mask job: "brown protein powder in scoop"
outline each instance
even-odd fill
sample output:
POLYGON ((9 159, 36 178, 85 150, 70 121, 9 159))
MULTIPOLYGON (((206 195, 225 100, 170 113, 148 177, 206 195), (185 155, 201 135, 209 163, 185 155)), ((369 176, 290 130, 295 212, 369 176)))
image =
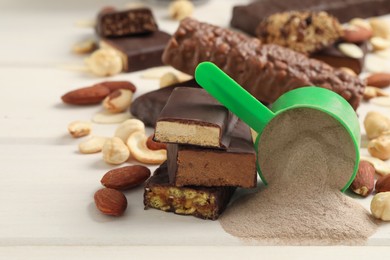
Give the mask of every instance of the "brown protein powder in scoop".
POLYGON ((362 244, 375 232, 377 225, 368 212, 359 204, 340 192, 351 176, 355 162, 355 148, 347 131, 332 117, 322 112, 306 108, 287 111, 275 118, 264 130, 259 147, 259 160, 263 174, 268 183, 267 187, 256 193, 244 196, 235 201, 220 219, 220 223, 226 232, 250 242, 268 245, 327 245, 342 244, 347 245, 362 244))

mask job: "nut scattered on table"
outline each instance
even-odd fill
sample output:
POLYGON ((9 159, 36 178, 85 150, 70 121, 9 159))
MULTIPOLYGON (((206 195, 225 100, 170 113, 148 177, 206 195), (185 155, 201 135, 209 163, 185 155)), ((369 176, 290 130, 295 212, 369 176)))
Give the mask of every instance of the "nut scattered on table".
POLYGON ((377 181, 375 185, 375 190, 377 193, 382 192, 389 192, 390 190, 390 175, 384 175, 386 176, 381 176, 377 181))
POLYGON ((383 135, 370 141, 368 145, 368 151, 372 157, 378 158, 382 160, 386 160, 390 159, 390 134, 386 135, 383 135))
POLYGON ((375 176, 375 169, 369 162, 365 161, 360 161, 358 171, 355 178, 350 187, 353 192, 364 197, 370 195, 374 188, 375 176))
POLYGON ((371 202, 371 207, 370 205, 372 215, 376 218, 380 219, 384 221, 390 221, 390 192, 380 192, 374 196, 371 202))
POLYGON ((92 126, 90 122, 82 121, 72 121, 68 126, 68 130, 71 135, 76 138, 82 137, 90 134, 91 130, 92 130, 92 126))
POLYGON ((385 96, 389 96, 389 94, 381 89, 376 87, 366 86, 364 90, 363 98, 366 100, 369 100, 373 98, 385 96))
POLYGON ((385 50, 388 48, 390 48, 390 41, 389 39, 385 39, 380 37, 372 37, 370 40, 370 42, 372 46, 374 51, 378 51, 385 50))
POLYGON ((369 162, 375 169, 375 172, 381 176, 384 176, 390 174, 390 166, 385 162, 377 158, 369 157, 365 156, 361 156, 360 158, 361 160, 369 162))
POLYGON ((127 200, 123 193, 114 189, 106 188, 104 188, 97 191, 94 196, 95 205, 100 212, 106 215, 115 216, 122 216, 125 211, 127 207, 127 200))
POLYGON ((178 77, 175 73, 171 72, 169 72, 165 74, 160 78, 160 88, 166 87, 180 82, 179 78, 178 77))
POLYGON ((372 74, 366 78, 366 81, 368 86, 372 86, 380 88, 382 88, 390 86, 390 73, 374 73, 372 74))
POLYGON ((132 83, 128 81, 106 81, 95 84, 97 85, 101 85, 108 88, 110 90, 110 94, 111 93, 119 89, 127 89, 134 93, 136 92, 136 86, 132 83))
POLYGON ((181 20, 192 15, 194 8, 194 6, 192 2, 187 0, 176 0, 171 3, 169 7, 169 14, 171 18, 177 20, 181 20))
POLYGON ((108 138, 107 137, 93 136, 90 138, 80 143, 79 144, 78 148, 79 148, 80 153, 85 154, 89 154, 96 153, 102 151, 103 146, 105 142, 106 142, 108 138))
POLYGON ((386 20, 379 18, 373 18, 369 20, 369 21, 373 31, 373 36, 384 38, 386 38, 385 39, 390 37, 390 22, 389 24, 386 20))
POLYGON ((98 47, 96 41, 93 39, 88 39, 83 41, 82 41, 75 44, 74 45, 72 48, 73 53, 78 54, 87 54, 91 53, 97 49, 98 47))
POLYGON ((158 150, 165 149, 166 151, 167 147, 166 143, 157 142, 153 140, 154 134, 153 134, 149 136, 147 140, 146 145, 150 150, 158 150))
POLYGON ((100 124, 112 124, 121 123, 125 121, 130 118, 130 114, 128 111, 120 113, 115 113, 115 114, 105 111, 103 111, 95 114, 92 119, 93 122, 100 124))
POLYGON ((94 86, 80 88, 66 93, 61 98, 64 103, 75 105, 90 105, 99 103, 104 100, 104 99, 108 94, 109 96, 110 91, 108 88, 102 85, 92 85, 94 86))
POLYGON ((129 149, 121 139, 117 137, 115 137, 108 139, 104 144, 102 149, 103 157, 103 158, 106 163, 113 164, 118 165, 116 164, 121 164, 128 160, 130 155, 130 153, 129 149))
POLYGON ((119 138, 125 143, 130 135, 135 132, 138 131, 146 132, 145 131, 145 127, 144 123, 140 120, 136 119, 128 119, 119 125, 116 130, 114 136, 119 138))
POLYGON ((103 107, 108 111, 112 113, 119 113, 124 111, 130 107, 132 101, 133 93, 133 92, 127 89, 118 89, 109 94, 103 101, 103 107))
POLYGON ((390 133, 390 119, 384 115, 378 112, 370 111, 372 112, 368 112, 364 120, 364 125, 366 132, 367 135, 369 139, 373 139, 387 133, 390 133))
POLYGON ((361 48, 356 45, 352 43, 340 43, 338 46, 338 48, 341 52, 347 56, 352 58, 359 59, 364 57, 364 53, 361 48))
POLYGON ((111 170, 106 173, 101 180, 102 185, 109 188, 120 190, 125 190, 130 189, 139 185, 143 183, 150 177, 151 173, 147 167, 139 165, 134 165, 132 166, 127 166, 114 169, 111 170))
POLYGON ((343 30, 344 34, 343 33, 343 38, 346 42, 353 43, 358 43, 369 40, 371 38, 372 34, 372 30, 365 27, 363 27, 359 25, 354 25, 348 24, 350 25, 344 26, 343 30))
POLYGON ((358 18, 354 18, 348 22, 351 25, 353 25, 365 28, 368 30, 372 31, 372 28, 370 23, 366 19, 358 18))
POLYGON ((167 151, 165 150, 152 150, 148 148, 146 144, 147 140, 147 137, 143 131, 138 131, 133 133, 129 136, 129 137, 127 141, 127 145, 130 151, 132 157, 136 159, 137 161, 148 164, 160 164, 164 162, 167 158, 167 151))
POLYGON ((123 63, 120 55, 115 51, 111 49, 99 49, 92 53, 91 56, 86 59, 86 64, 89 69, 94 75, 103 77, 108 76, 112 76, 117 74, 121 72, 123 68, 123 63))
POLYGON ((357 76, 356 72, 351 69, 352 68, 344 67, 340 67, 339 69, 347 73, 352 76, 357 76))

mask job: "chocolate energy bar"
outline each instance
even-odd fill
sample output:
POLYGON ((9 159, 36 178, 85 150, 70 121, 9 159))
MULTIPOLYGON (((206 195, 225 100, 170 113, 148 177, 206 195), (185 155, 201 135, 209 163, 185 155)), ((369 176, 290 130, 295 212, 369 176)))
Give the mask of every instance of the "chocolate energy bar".
POLYGON ((230 36, 234 38, 231 31, 203 23, 187 18, 181 22, 180 26, 168 44, 163 55, 163 62, 172 66, 188 74, 193 75, 196 67, 200 62, 207 61, 213 62, 259 100, 266 103, 272 103, 282 94, 293 89, 305 86, 318 86, 332 90, 346 99, 355 110, 358 106, 363 94, 365 85, 358 77, 352 76, 341 70, 335 69, 320 61, 308 58, 304 55, 276 45, 262 45, 258 39, 248 37, 244 38, 240 35, 235 37, 243 40, 232 45, 224 39, 230 36))
POLYGON ((367 42, 357 43, 356 44, 362 51, 364 55, 360 58, 356 58, 352 57, 346 55, 338 49, 338 42, 318 52, 312 54, 310 57, 316 59, 320 60, 326 63, 335 68, 346 67, 352 69, 356 74, 360 74, 363 70, 364 66, 365 57, 368 51, 367 42))
POLYGON ((133 35, 141 34, 145 34, 157 31, 158 27, 151 10, 147 8, 139 8, 137 9, 130 9, 122 11, 110 10, 103 11, 99 13, 97 20, 96 33, 101 37, 117 37, 133 35))
POLYGON ((246 188, 252 188, 256 187, 257 181, 256 154, 253 145, 250 129, 246 124, 239 120, 231 134, 231 141, 226 150, 211 149, 186 145, 170 144, 167 145, 169 181, 177 186, 186 186, 190 185, 201 186, 236 186, 246 188))
POLYGON ((188 144, 207 147, 222 148, 228 147, 231 138, 230 133, 238 119, 224 106, 219 103, 203 89, 197 88, 192 88, 182 87, 174 89, 166 105, 160 114, 155 127, 154 140, 158 142, 188 144))
POLYGON ((166 104, 173 90, 177 87, 200 87, 194 79, 188 81, 180 83, 176 83, 167 87, 162 88, 152 91, 140 96, 133 101, 131 107, 131 114, 142 121, 143 121, 146 126, 155 127, 155 125, 159 115, 166 104))
POLYGON ((390 0, 287 0, 260 0, 247 5, 234 6, 233 10, 233 14, 231 22, 231 26, 239 29, 251 35, 255 35, 256 28, 263 19, 275 13, 295 10, 298 11, 302 10, 315 11, 324 11, 336 17, 343 23, 357 17, 364 18, 386 14, 390 12, 390 0))
POLYGON ((129 72, 141 70, 162 65, 161 57, 165 47, 168 42, 170 38, 170 35, 164 32, 160 31, 155 32, 151 34, 120 38, 102 38, 99 45, 103 48, 108 48, 113 49, 119 53, 122 59, 123 63, 123 69, 125 72, 129 72))
POLYGON ((145 183, 144 200, 145 209, 153 208, 182 215, 191 215, 199 218, 215 220, 220 216, 226 207, 235 191, 236 187, 176 187, 168 182, 169 181, 166 162, 157 169, 152 177, 145 183))

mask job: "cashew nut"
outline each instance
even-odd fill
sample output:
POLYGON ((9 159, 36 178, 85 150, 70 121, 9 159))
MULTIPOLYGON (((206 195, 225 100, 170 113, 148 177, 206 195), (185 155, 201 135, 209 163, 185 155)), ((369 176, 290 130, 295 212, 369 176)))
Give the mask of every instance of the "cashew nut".
POLYGON ((148 138, 143 131, 139 131, 132 133, 129 137, 127 141, 127 145, 130 151, 132 157, 136 159, 137 161, 148 164, 160 164, 164 162, 167 158, 167 151, 165 150, 151 150, 147 147, 146 143, 148 138))
POLYGON ((372 200, 371 203, 370 207, 372 215, 376 218, 386 221, 390 221, 390 192, 382 192, 375 195, 372 200))
POLYGON ((115 137, 119 137, 123 142, 126 142, 131 134, 137 131, 140 131, 145 132, 145 127, 144 123, 140 120, 136 119, 128 119, 118 126, 118 127, 115 132, 115 137))
POLYGON ((130 153, 128 148, 121 139, 117 137, 115 137, 108 139, 104 144, 102 149, 103 157, 104 161, 110 164, 120 164, 128 160, 130 153))
POLYGON ((378 137, 381 135, 387 133, 385 132, 390 132, 390 119, 382 114, 381 113, 370 111, 366 116, 364 120, 364 125, 366 132, 367 135, 369 139, 373 139, 378 137))

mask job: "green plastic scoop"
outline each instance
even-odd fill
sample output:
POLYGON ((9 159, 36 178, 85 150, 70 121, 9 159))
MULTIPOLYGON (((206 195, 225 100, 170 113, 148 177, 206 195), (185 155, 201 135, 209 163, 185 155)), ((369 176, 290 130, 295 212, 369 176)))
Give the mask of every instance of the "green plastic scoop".
POLYGON ((195 72, 196 81, 210 94, 258 133, 255 144, 255 148, 257 153, 257 166, 260 178, 267 185, 267 181, 262 174, 258 159, 261 154, 259 154, 258 148, 262 132, 269 122, 278 115, 288 110, 298 108, 308 108, 318 110, 327 114, 334 118, 345 128, 352 140, 355 151, 355 163, 353 172, 349 173, 348 182, 340 189, 345 192, 355 177, 358 168, 359 162, 360 129, 358 119, 355 112, 346 100, 334 92, 323 88, 315 87, 304 87, 295 89, 284 94, 273 103, 271 110, 260 102, 244 89, 240 85, 227 75, 214 64, 210 62, 203 62, 198 65, 195 72))

